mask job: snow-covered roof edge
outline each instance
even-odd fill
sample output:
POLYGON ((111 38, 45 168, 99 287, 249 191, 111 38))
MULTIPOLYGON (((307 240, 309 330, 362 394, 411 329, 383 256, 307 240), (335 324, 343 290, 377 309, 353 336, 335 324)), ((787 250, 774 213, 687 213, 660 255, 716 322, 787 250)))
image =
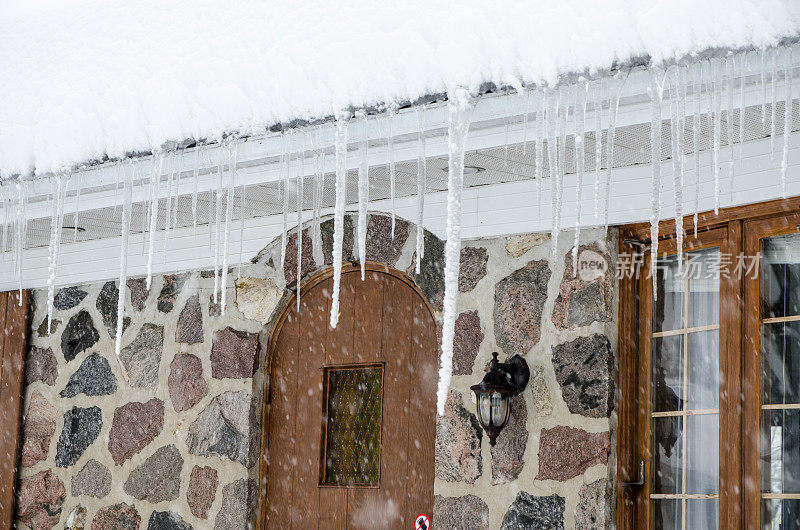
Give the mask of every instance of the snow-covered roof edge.
POLYGON ((435 6, 408 0, 384 7, 355 1, 333 6, 285 6, 246 2, 222 7, 210 2, 135 5, 89 0, 67 7, 40 0, 31 8, 16 6, 0 23, 0 66, 0 89, 14 105, 0 106, 0 172, 6 177, 18 174, 45 174, 158 149, 167 142, 186 144, 186 138, 218 140, 226 135, 255 136, 274 129, 327 120, 342 108, 379 109, 399 103, 434 99, 460 85, 474 92, 545 84, 647 63, 675 62, 684 58, 777 46, 800 36, 800 6, 788 0, 709 1, 700 6, 691 1, 630 3, 620 0, 608 0, 588 6, 577 0, 552 5, 537 0, 525 3, 445 2, 435 6), (263 20, 270 20, 270 31, 264 31, 263 20))

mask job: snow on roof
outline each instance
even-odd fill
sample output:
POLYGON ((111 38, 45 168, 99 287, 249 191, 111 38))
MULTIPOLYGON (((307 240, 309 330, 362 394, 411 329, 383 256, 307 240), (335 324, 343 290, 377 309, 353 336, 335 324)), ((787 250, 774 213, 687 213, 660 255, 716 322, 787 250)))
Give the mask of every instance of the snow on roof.
POLYGON ((257 134, 276 123, 324 118, 344 108, 403 102, 464 85, 475 92, 483 83, 515 86, 556 82, 563 74, 610 69, 614 64, 649 55, 653 62, 678 59, 713 48, 764 48, 800 35, 800 3, 792 0, 569 0, 551 1, 417 0, 331 2, 178 0, 172 2, 105 0, 16 0, 0 4, 0 166, 3 177, 34 171, 39 174, 65 169, 88 161, 152 150, 165 142, 196 138, 220 138, 224 133, 257 134))

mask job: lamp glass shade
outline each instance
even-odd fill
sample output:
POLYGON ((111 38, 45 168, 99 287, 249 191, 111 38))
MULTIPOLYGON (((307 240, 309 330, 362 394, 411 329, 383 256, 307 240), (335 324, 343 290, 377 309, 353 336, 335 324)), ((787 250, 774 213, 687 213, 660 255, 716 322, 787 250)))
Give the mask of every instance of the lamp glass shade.
POLYGON ((484 392, 478 395, 478 406, 479 418, 481 425, 485 428, 490 427, 501 428, 506 424, 509 414, 509 409, 508 396, 502 394, 496 391, 484 392))

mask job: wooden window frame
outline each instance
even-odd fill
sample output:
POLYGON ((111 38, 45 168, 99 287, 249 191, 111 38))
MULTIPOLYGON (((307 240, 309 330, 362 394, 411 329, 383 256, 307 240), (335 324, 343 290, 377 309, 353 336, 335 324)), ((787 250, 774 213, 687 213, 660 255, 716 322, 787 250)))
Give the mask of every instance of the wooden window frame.
MULTIPOLYGON (((760 407, 759 333, 760 325, 759 280, 750 276, 741 279, 737 273, 720 276, 720 374, 719 443, 720 472, 719 497, 719 528, 760 528, 761 487, 758 451, 760 407)), ((650 382, 651 367, 652 285, 649 251, 645 249, 641 274, 619 279, 619 382, 617 456, 618 460, 617 523, 619 528, 649 529, 651 469, 649 412, 651 407, 650 382), (642 477, 644 485, 624 487, 622 483, 636 483, 642 477), (644 475, 640 478, 640 462, 644 462, 644 475)), ((800 225, 800 197, 791 198, 698 214, 697 238, 693 233, 693 216, 684 217, 684 252, 718 245, 721 252, 733 256, 757 256, 762 238, 798 232, 800 225)), ((649 223, 622 226, 620 233, 620 253, 640 252, 649 246, 649 223)), ((674 219, 660 222, 658 256, 678 252, 674 219)))

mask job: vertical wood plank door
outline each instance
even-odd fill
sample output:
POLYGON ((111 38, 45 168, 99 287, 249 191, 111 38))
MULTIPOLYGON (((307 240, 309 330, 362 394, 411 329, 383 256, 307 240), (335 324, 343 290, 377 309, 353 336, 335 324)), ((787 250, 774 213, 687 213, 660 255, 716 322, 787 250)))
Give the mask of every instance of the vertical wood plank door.
POLYGON ((29 291, 0 292, 0 348, 0 428, 2 432, 0 439, 0 528, 11 528, 14 519, 15 491, 19 453, 20 428, 24 369, 24 363, 28 332, 29 302, 29 291))
POLYGON ((270 338, 270 384, 265 422, 265 442, 260 497, 260 524, 262 528, 288 529, 325 528, 411 528, 417 513, 432 515, 434 474, 435 411, 438 353, 435 321, 427 303, 408 277, 379 265, 369 265, 364 282, 359 269, 349 266, 342 271, 339 320, 336 329, 328 324, 333 280, 326 272, 308 281, 301 291, 299 312, 296 299, 289 301, 270 338))

